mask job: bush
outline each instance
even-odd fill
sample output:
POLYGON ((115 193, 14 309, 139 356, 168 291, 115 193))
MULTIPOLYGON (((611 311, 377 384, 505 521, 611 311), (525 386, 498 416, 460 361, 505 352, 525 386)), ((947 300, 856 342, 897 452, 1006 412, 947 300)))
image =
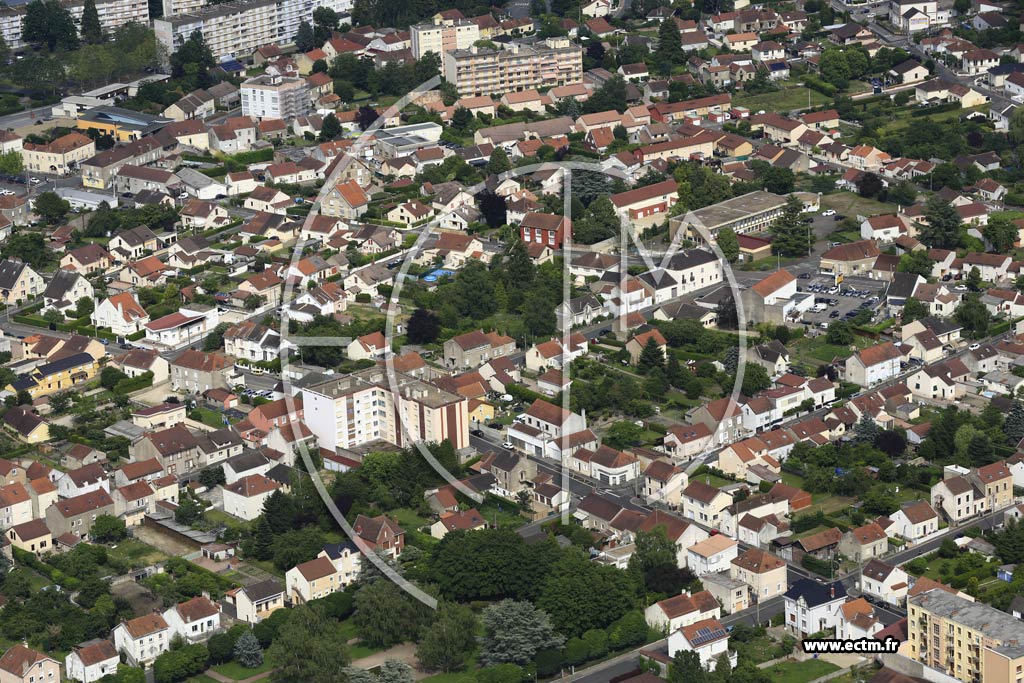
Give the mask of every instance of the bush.
POLYGON ((526 677, 523 668, 514 664, 509 663, 483 668, 476 672, 476 679, 477 683, 522 683, 526 677))
POLYGON ((559 673, 564 661, 560 650, 556 648, 547 648, 538 652, 535 658, 535 662, 537 669, 537 676, 547 678, 559 673))

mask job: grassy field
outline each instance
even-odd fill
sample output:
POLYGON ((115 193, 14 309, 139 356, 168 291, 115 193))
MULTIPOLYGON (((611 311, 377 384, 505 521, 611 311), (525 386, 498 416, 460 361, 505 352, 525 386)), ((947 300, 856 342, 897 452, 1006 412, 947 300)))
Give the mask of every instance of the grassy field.
POLYGON ((883 134, 890 134, 912 125, 916 121, 927 119, 934 121, 941 121, 955 119, 964 116, 973 111, 981 111, 983 108, 987 110, 987 105, 984 107, 977 107, 970 109, 959 109, 948 111, 939 112, 925 117, 910 117, 910 109, 900 113, 897 118, 881 128, 879 132, 883 134))
POLYGON ((127 539, 117 544, 117 548, 108 548, 108 557, 115 558, 130 565, 134 568, 144 567, 164 561, 169 557, 155 548, 136 539, 127 539))
POLYGON ((736 97, 733 101, 733 105, 746 107, 754 112, 762 109, 781 112, 785 112, 796 109, 807 109, 809 101, 811 107, 827 104, 831 102, 830 98, 818 92, 802 86, 798 86, 780 91, 747 96, 736 97))
POLYGON ((261 666, 253 668, 247 668, 236 662, 232 661, 213 667, 213 670, 222 675, 235 680, 243 680, 269 670, 273 668, 266 660, 261 666))
POLYGON ((868 216, 896 212, 898 207, 894 204, 882 202, 869 198, 864 198, 852 192, 839 192, 822 196, 820 201, 822 210, 829 209, 835 210, 837 213, 849 216, 863 215, 868 216))
POLYGON ((839 669, 837 665, 821 660, 812 659, 799 662, 783 662, 764 669, 765 673, 769 676, 773 683, 807 683, 839 669))

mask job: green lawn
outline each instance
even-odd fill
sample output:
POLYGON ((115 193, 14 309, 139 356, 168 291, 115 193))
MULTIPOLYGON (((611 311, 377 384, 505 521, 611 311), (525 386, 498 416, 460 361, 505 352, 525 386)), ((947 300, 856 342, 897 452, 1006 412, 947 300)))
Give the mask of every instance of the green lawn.
POLYGON ((773 683, 807 683, 828 674, 841 669, 837 665, 818 659, 811 659, 798 662, 783 662, 764 669, 764 671, 769 677, 773 683))
POLYGON ((108 557, 114 558, 128 564, 134 568, 138 568, 158 563, 168 559, 168 556, 155 548, 135 539, 127 539, 117 544, 117 548, 108 548, 108 557))
POLYGON ((983 107, 977 107, 969 109, 959 109, 939 112, 925 117, 910 117, 909 110, 905 110, 906 114, 901 116, 882 127, 879 132, 883 134, 890 134, 903 128, 909 127, 918 121, 929 119, 933 121, 942 121, 946 120, 957 119, 973 111, 979 111, 983 109, 987 109, 987 104, 983 107))
POLYGON ((890 213, 895 213, 898 209, 897 205, 878 201, 870 198, 861 197, 854 192, 839 192, 822 196, 820 202, 822 210, 831 209, 842 215, 851 216, 862 215, 867 216, 890 213))
POLYGON ((828 104, 833 100, 819 92, 800 86, 776 92, 763 93, 746 97, 735 97, 732 102, 736 106, 748 107, 753 113, 763 109, 767 111, 786 112, 797 109, 807 109, 809 102, 811 107, 828 104))
POLYGON ((235 680, 243 680, 269 670, 273 668, 266 660, 261 666, 253 668, 247 668, 236 662, 232 661, 213 667, 213 670, 222 675, 235 680))

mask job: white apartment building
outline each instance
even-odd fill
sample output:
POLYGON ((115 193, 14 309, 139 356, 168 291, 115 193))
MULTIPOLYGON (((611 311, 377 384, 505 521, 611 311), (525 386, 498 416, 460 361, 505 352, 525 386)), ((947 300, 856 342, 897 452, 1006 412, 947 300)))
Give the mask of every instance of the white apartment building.
MULTIPOLYGON (((199 31, 217 59, 248 56, 258 47, 272 43, 291 43, 302 20, 312 23, 312 12, 319 6, 329 7, 339 14, 349 14, 353 6, 353 0, 244 0, 237 0, 190 10, 186 9, 187 5, 171 7, 177 11, 154 20, 153 26, 156 37, 168 54, 173 53, 194 31, 199 31)), ((179 0, 167 0, 175 4, 179 0)))
POLYGON ((263 119, 267 118, 289 120, 308 114, 311 107, 308 84, 303 78, 262 75, 246 80, 240 87, 242 115, 263 119))
POLYGON ((477 24, 471 21, 463 19, 445 19, 439 14, 434 17, 434 22, 410 26, 411 49, 415 59, 419 60, 425 53, 430 52, 441 55, 452 50, 466 50, 472 47, 475 42, 480 39, 479 28, 477 24))
POLYGON ((416 441, 439 442, 448 439, 457 450, 469 445, 468 399, 443 390, 433 384, 399 373, 395 373, 395 386, 390 384, 387 372, 383 368, 373 367, 302 389, 305 423, 318 439, 320 447, 332 450, 354 448, 375 440, 382 440, 402 447, 416 441))
MULTIPOLYGON (((144 0, 96 0, 96 7, 101 26, 107 34, 127 23, 136 22, 148 26, 150 18, 148 2, 144 0)), ((0 9, 0 33, 8 47, 13 50, 25 47, 22 37, 22 28, 26 4, 0 9)), ((61 4, 69 11, 76 24, 80 24, 84 6, 84 0, 62 0, 61 4)))
POLYGON ((442 55, 443 75, 448 82, 455 84, 460 96, 502 95, 506 93, 582 83, 582 48, 566 38, 550 38, 534 45, 508 44, 502 49, 495 50, 473 46, 469 48, 449 51, 442 55))

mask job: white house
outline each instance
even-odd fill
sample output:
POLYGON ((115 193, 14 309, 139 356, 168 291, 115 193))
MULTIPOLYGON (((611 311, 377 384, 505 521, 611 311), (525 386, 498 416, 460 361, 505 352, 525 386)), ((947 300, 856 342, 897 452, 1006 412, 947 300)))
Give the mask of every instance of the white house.
POLYGON ((717 534, 690 547, 687 554, 687 566, 698 576, 714 573, 730 571, 731 561, 738 556, 738 542, 722 534, 717 534))
POLYGON ((671 633, 681 628, 706 619, 718 619, 721 615, 721 606, 710 592, 706 590, 691 594, 686 592, 667 598, 647 607, 645 611, 645 619, 650 627, 661 630, 666 633, 671 633))
POLYGON ((690 625, 685 626, 670 634, 668 640, 668 652, 670 658, 681 650, 695 651, 699 654, 702 667, 709 671, 714 669, 721 654, 728 653, 729 665, 734 668, 737 661, 737 653, 728 649, 729 634, 725 627, 716 619, 706 619, 690 625))
POLYGON ((862 568, 860 583, 860 589, 863 594, 872 596, 887 603, 894 605, 901 605, 905 603, 909 587, 909 576, 902 568, 892 566, 874 557, 862 568))
POLYGON ((204 641, 220 629, 221 625, 219 608, 208 598, 201 595, 168 608, 163 614, 164 619, 175 635, 180 637, 190 644, 204 641))
POLYGON ((894 523, 886 529, 887 535, 895 535, 913 543, 921 540, 938 531, 939 517, 937 513, 927 501, 922 500, 904 504, 896 513, 889 516, 894 523))
POLYGON ((840 616, 840 606, 846 601, 846 590, 842 583, 837 581, 830 584, 824 584, 805 578, 799 580, 784 594, 785 614, 785 625, 788 630, 797 635, 806 636, 826 629, 838 627, 840 616))
POLYGON ((121 622, 113 630, 115 649, 124 654, 129 665, 147 667, 162 653, 168 651, 173 633, 161 614, 155 612, 130 620, 121 622))
POLYGON ((119 655, 112 642, 104 639, 98 639, 75 646, 65 659, 66 678, 84 683, 93 683, 108 675, 115 674, 120 660, 119 655))

